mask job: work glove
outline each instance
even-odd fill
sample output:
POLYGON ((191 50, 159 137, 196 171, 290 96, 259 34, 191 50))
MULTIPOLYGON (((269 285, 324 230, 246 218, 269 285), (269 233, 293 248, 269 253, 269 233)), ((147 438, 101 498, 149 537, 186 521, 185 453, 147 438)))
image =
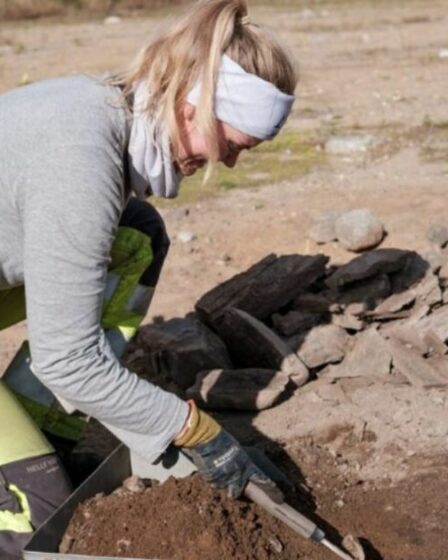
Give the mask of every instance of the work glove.
POLYGON ((190 413, 185 427, 173 444, 179 447, 190 457, 205 480, 218 488, 226 488, 229 498, 239 498, 250 480, 263 489, 269 496, 277 502, 282 502, 282 495, 274 483, 256 466, 247 453, 232 435, 225 430, 209 415, 199 409, 193 401, 188 401, 190 413))

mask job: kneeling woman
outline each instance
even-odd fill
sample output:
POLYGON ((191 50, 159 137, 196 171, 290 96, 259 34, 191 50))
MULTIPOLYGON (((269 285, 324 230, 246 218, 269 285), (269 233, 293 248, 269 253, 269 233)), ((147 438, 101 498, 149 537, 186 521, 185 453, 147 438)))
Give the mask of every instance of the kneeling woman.
MULTIPOLYGON (((234 439, 204 412, 138 377, 120 364, 118 357, 146 312, 169 244, 160 217, 146 201, 147 196, 176 197, 182 177, 209 163, 221 162, 233 168, 241 151, 273 138, 285 122, 292 106, 296 79, 293 63, 283 48, 268 32, 250 22, 244 2, 233 0, 202 0, 180 21, 145 47, 131 71, 108 81, 82 76, 45 81, 0 96, 0 242, 0 329, 25 317, 25 298, 32 369, 25 384, 21 376, 8 375, 8 383, 14 394, 1 385, 1 391, 21 403, 44 430, 63 437, 64 410, 75 410, 98 419, 131 448, 152 462, 172 443, 187 450, 206 479, 238 497, 249 479, 270 484, 234 439)), ((4 487, 28 493, 28 487, 20 489, 14 478, 15 469, 3 468, 4 487)), ((51 450, 44 445, 30 449, 27 458, 45 457, 51 450)), ((1 422, 0 447, 8 444, 8 426, 1 422)), ((68 491, 64 477, 59 477, 63 494, 68 491)))

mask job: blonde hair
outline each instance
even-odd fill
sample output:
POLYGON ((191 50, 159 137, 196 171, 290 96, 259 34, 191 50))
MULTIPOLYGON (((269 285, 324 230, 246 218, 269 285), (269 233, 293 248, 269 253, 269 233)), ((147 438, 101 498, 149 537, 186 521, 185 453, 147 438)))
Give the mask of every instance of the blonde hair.
POLYGON ((248 72, 272 83, 284 93, 293 94, 297 81, 297 74, 293 58, 271 33, 248 20, 246 0, 199 0, 182 19, 143 48, 130 70, 117 77, 116 83, 122 86, 126 95, 132 92, 139 82, 147 83, 149 98, 145 110, 149 112, 156 129, 163 124, 167 125, 172 142, 176 143, 180 136, 177 114, 184 104, 187 95, 197 81, 201 79, 201 93, 195 116, 196 123, 209 146, 211 163, 217 161, 219 150, 215 118, 213 109, 215 87, 222 54, 225 53, 248 72))

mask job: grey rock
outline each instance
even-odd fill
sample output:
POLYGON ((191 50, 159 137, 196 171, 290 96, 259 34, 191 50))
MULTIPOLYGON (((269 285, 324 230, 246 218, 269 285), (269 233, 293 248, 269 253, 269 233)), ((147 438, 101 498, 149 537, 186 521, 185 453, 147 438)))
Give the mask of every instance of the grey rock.
POLYGON ((442 294, 439 282, 439 278, 429 269, 424 276, 420 282, 416 285, 414 289, 416 294, 416 298, 418 302, 425 304, 430 307, 432 307, 442 301, 442 294))
POLYGON ((439 247, 444 248, 448 243, 448 227, 444 225, 440 224, 435 224, 430 226, 427 232, 427 239, 432 243, 433 243, 439 247))
POLYGON ((438 272, 438 275, 441 281, 444 286, 448 283, 448 261, 444 263, 443 263, 440 268, 438 272))
POLYGON ((424 341, 423 337, 421 337, 415 327, 407 324, 394 324, 397 322, 392 322, 387 329, 382 329, 381 332, 386 339, 391 338, 399 341, 407 347, 411 347, 418 351, 422 356, 429 352, 429 348, 428 343, 424 341))
POLYGON ((244 272, 235 276, 211 290, 200 298, 196 304, 196 308, 202 320, 212 326, 215 330, 219 330, 219 323, 226 309, 232 307, 240 309, 259 319, 264 320, 293 300, 325 273, 325 266, 329 258, 323 255, 308 256, 294 255, 276 256, 271 254, 244 272))
POLYGON ((353 304, 364 304, 365 309, 368 310, 375 308, 376 304, 383 300, 391 294, 391 282, 386 274, 378 274, 378 275, 368 279, 350 284, 344 289, 338 290, 337 295, 334 296, 335 300, 344 308, 348 308, 348 306, 352 306, 352 311, 348 309, 348 312, 356 315, 358 313, 353 313, 353 304))
POLYGON ((390 349, 394 366, 400 373, 406 377, 409 383, 418 387, 426 388, 444 385, 448 383, 448 376, 444 376, 432 365, 430 361, 423 359, 417 350, 404 345, 399 341, 392 338, 388 340, 388 345, 390 349))
POLYGON ((282 335, 287 337, 300 332, 310 329, 321 321, 322 315, 321 313, 316 313, 304 311, 297 311, 293 310, 284 315, 276 314, 272 315, 272 322, 275 330, 282 335))
POLYGON ((229 370, 215 370, 202 372, 197 376, 195 384, 187 390, 187 397, 194 399, 199 405, 205 408, 214 409, 261 410, 271 407, 284 391, 289 381, 287 374, 272 370, 251 368, 253 369, 229 370))
POLYGON ((193 384, 198 372, 207 369, 221 368, 228 369, 233 367, 229 356, 224 344, 217 335, 196 319, 192 318, 185 319, 172 319, 162 324, 148 325, 140 329, 138 342, 146 351, 150 366, 155 373, 165 375, 172 379, 180 387, 185 389, 193 384))
POLYGON ((327 364, 340 362, 344 358, 346 350, 349 344, 349 336, 344 329, 335 325, 330 324, 317 326, 304 336, 297 351, 300 358, 308 368, 316 368, 327 364))
POLYGON ((410 308, 415 301, 417 307, 423 306, 430 308, 442 301, 442 292, 439 283, 438 277, 429 268, 422 279, 412 287, 398 293, 393 294, 377 306, 368 316, 379 319, 391 319, 406 316, 410 316, 411 312, 404 313, 404 308, 410 308))
POLYGON ((416 295, 415 290, 409 289, 401 293, 393 294, 387 298, 377 306, 371 314, 374 318, 376 315, 380 316, 386 313, 392 314, 397 312, 410 305, 415 301, 416 295))
POLYGON ((391 361, 391 354, 387 343, 375 328, 370 328, 357 336, 353 349, 346 357, 342 364, 331 369, 330 376, 338 378, 343 377, 360 377, 364 376, 371 377, 383 377, 390 373, 391 361))
POLYGON ((427 348, 426 354, 436 355, 443 356, 448 352, 448 348, 436 333, 429 329, 423 336, 423 341, 427 348))
POLYGON ((407 263, 409 258, 415 253, 398 249, 379 249, 377 250, 369 251, 355 258, 346 264, 340 267, 326 279, 326 283, 330 288, 335 289, 341 288, 349 284, 370 278, 381 273, 387 274, 399 271, 403 269, 407 263))
POLYGON ((366 152, 373 143, 375 139, 372 135, 350 135, 346 136, 335 136, 329 139, 325 144, 325 151, 328 153, 338 155, 347 155, 366 152))
POLYGON ((309 235, 312 240, 319 244, 323 244, 328 243, 337 239, 335 228, 335 223, 338 218, 346 211, 331 211, 323 215, 316 223, 311 229, 309 235))
POLYGON ((298 387, 308 381, 309 373, 307 367, 283 340, 263 323, 242 310, 234 309, 227 309, 219 325, 219 334, 225 342, 236 367, 241 368, 264 368, 283 372, 289 376, 298 387))
POLYGON ((448 340, 448 306, 442 306, 425 317, 422 318, 414 323, 414 327, 422 337, 428 332, 431 331, 445 344, 448 340))
POLYGON ((337 239, 342 246, 348 250, 356 252, 361 251, 377 246, 382 240, 385 233, 383 224, 370 209, 357 209, 345 213, 337 219, 334 226, 337 239))

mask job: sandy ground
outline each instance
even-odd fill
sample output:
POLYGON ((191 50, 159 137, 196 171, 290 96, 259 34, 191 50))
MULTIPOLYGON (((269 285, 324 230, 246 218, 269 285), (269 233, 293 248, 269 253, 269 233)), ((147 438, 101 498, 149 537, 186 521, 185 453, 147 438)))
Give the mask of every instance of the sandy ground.
MULTIPOLYGON (((423 251, 427 248, 426 229, 433 223, 446 223, 448 207, 448 58, 439 55, 448 47, 448 15, 446 1, 394 1, 386 2, 328 2, 311 9, 303 5, 279 7, 256 6, 251 10, 253 20, 269 24, 291 44, 300 62, 301 76, 297 100, 290 126, 325 138, 335 133, 373 134, 376 146, 362 155, 325 157, 304 176, 261 188, 234 189, 225 195, 182 206, 163 206, 163 212, 173 243, 147 322, 158 316, 166 318, 184 316, 203 292, 271 252, 280 254, 325 252, 337 263, 353 257, 335 244, 318 247, 307 237, 312 223, 324 212, 332 209, 370 207, 386 225, 388 236, 382 245, 423 251), (197 237, 187 244, 175 237, 186 230, 197 237)), ((446 557, 436 529, 447 532, 446 493, 437 492, 437 481, 447 469, 447 434, 448 400, 446 390, 421 391, 409 386, 386 385, 373 381, 330 394, 321 392, 318 386, 297 392, 291 400, 254 418, 244 421, 237 417, 223 419, 244 440, 267 439, 304 463, 310 485, 334 505, 341 490, 341 473, 348 472, 353 482, 352 508, 345 502, 331 522, 350 525, 343 513, 350 508, 349 520, 359 532, 367 535, 373 526, 370 543, 386 532, 389 540, 381 549, 372 545, 371 558, 406 560, 441 560, 446 557), (321 464, 328 468, 322 476, 315 473, 321 464), (407 497, 415 486, 414 502, 407 497), (331 465, 318 457, 331 457, 331 465), (389 519, 392 510, 401 512, 389 519)), ((157 19, 133 17, 114 25, 104 25, 102 21, 41 21, 3 25, 0 29, 0 91, 5 91, 25 81, 79 72, 98 73, 123 67, 158 23, 157 19)), ((0 373, 26 332, 24 324, 0 333, 0 373)))

